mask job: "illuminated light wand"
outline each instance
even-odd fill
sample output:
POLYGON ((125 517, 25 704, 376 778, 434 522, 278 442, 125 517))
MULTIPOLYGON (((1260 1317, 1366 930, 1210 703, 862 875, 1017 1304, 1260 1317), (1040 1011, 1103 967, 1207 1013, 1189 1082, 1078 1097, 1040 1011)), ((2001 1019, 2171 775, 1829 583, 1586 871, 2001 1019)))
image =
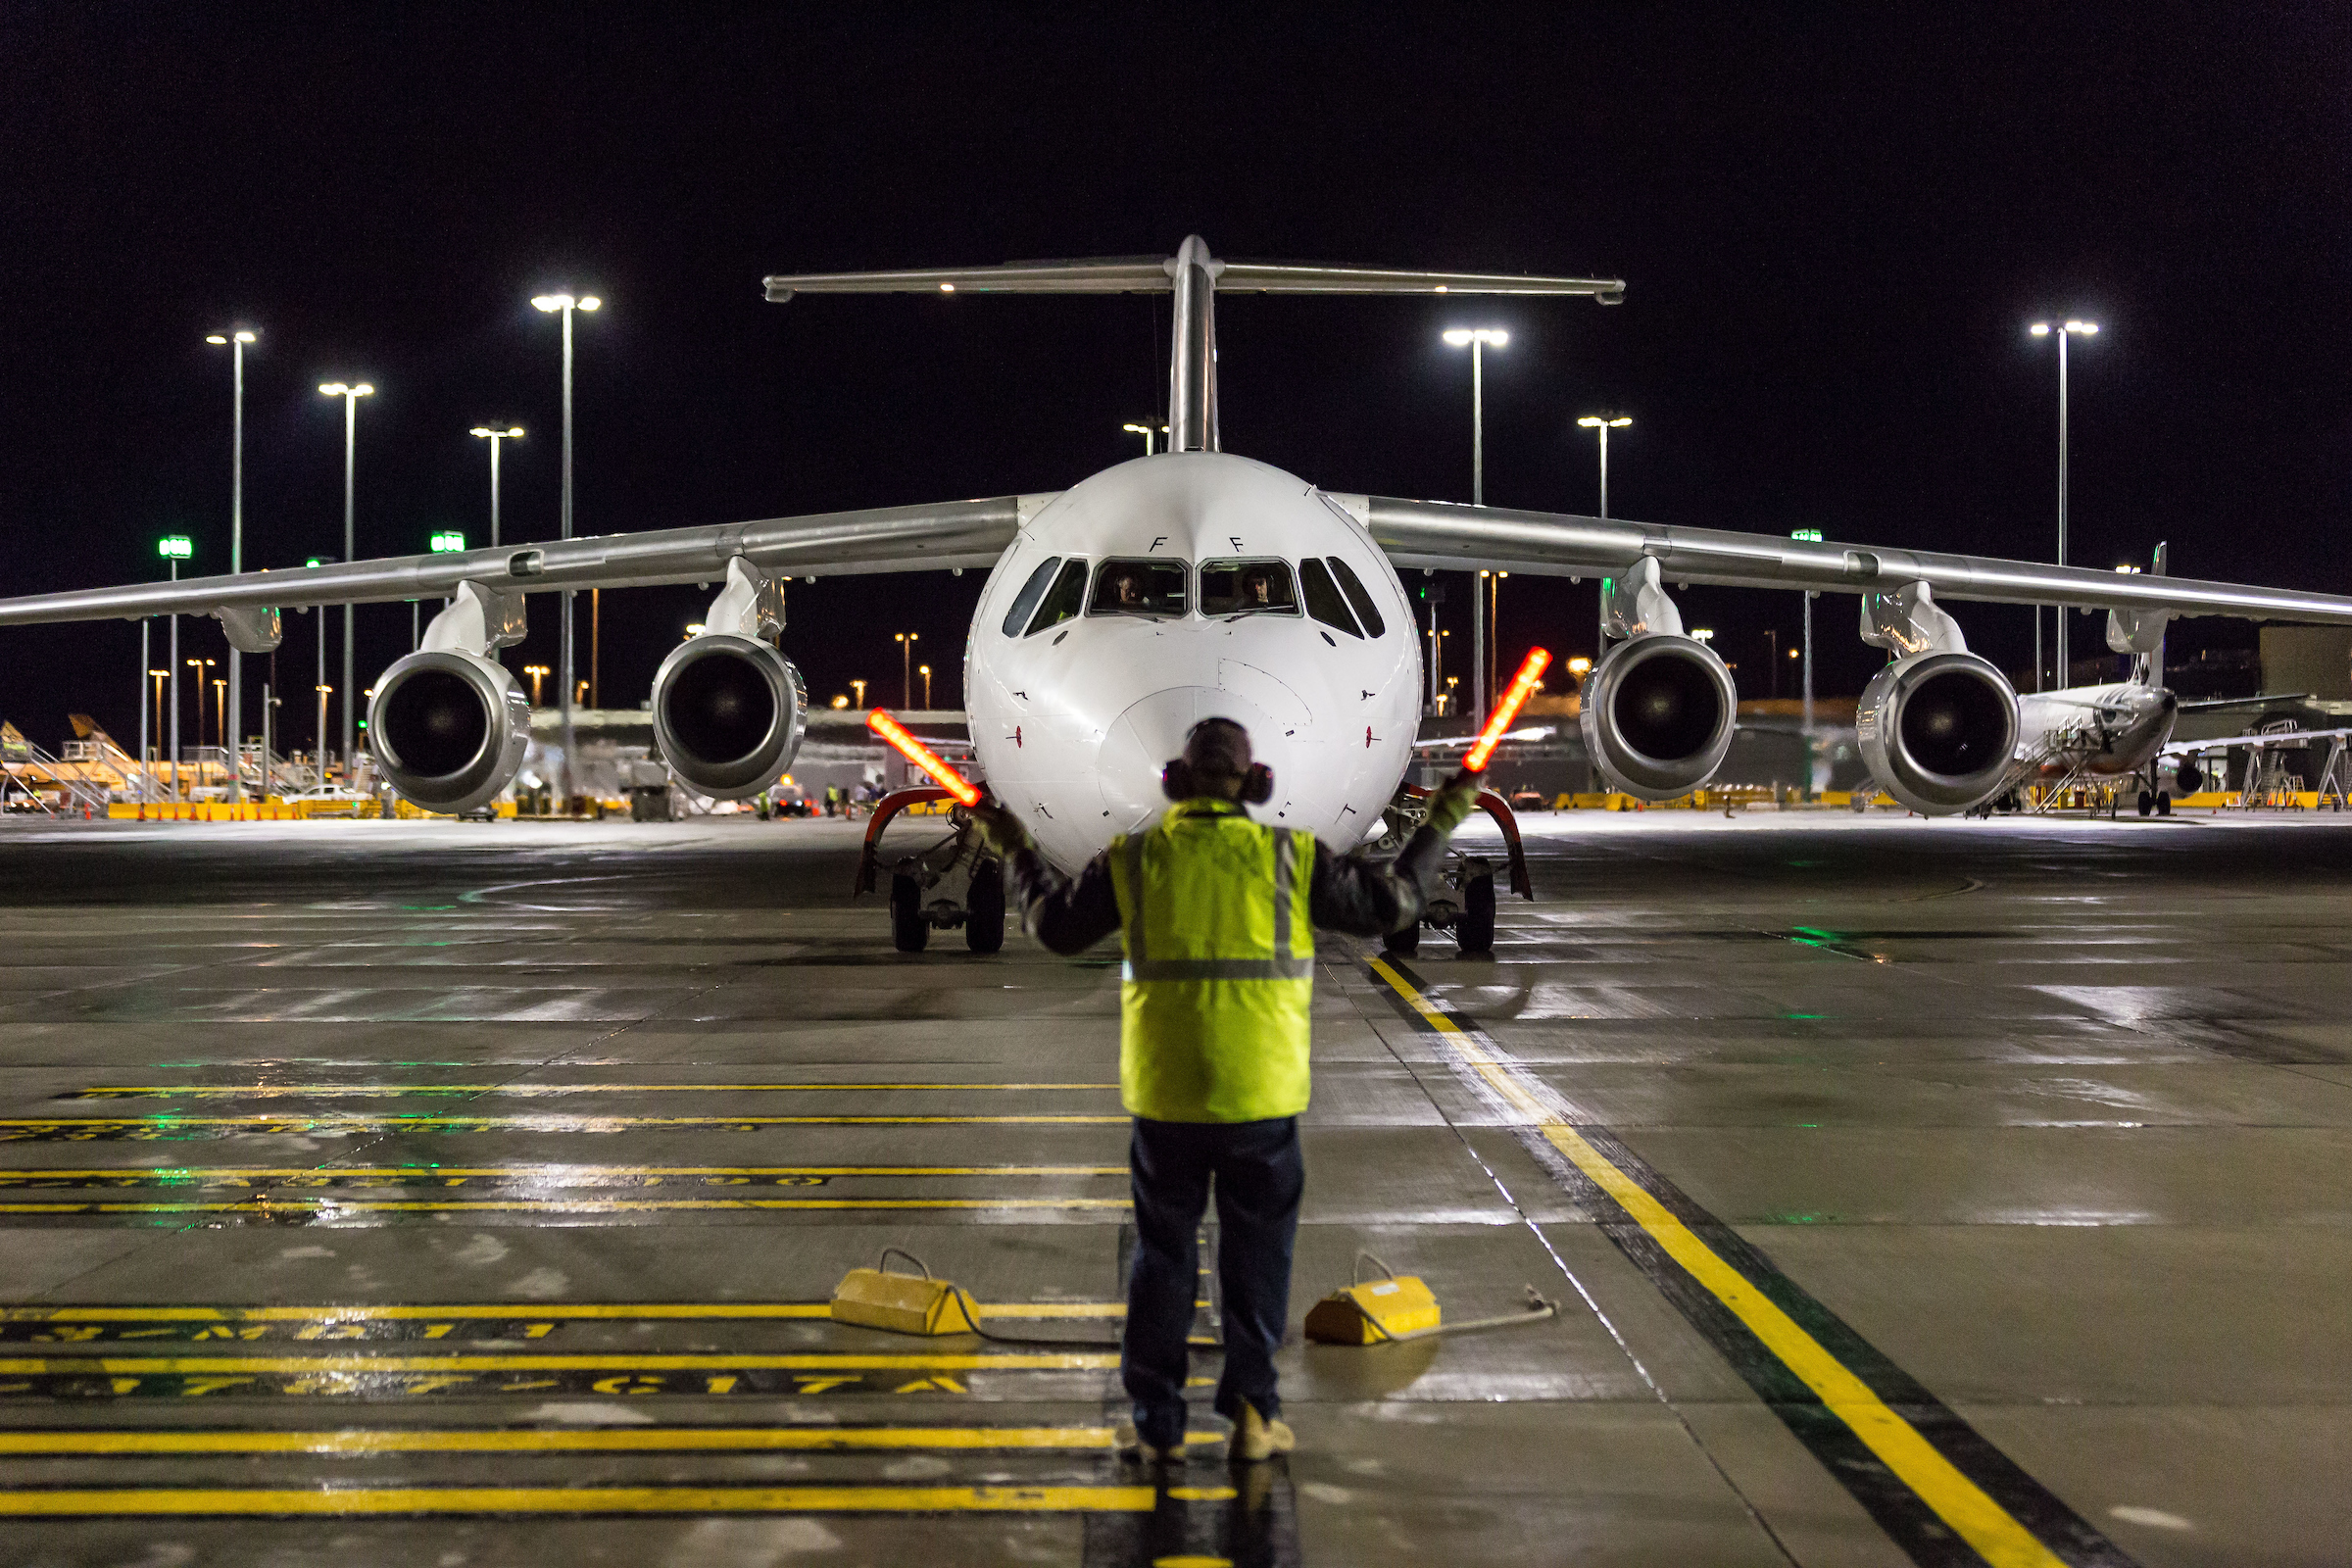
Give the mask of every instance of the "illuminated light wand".
POLYGON ((1538 647, 1530 650, 1509 687, 1475 743, 1464 758, 1463 770, 1473 773, 1484 771, 1494 751, 1526 703, 1539 687, 1541 675, 1552 658, 1546 650, 1538 647))
POLYGON ((921 769, 952 795, 958 804, 968 808, 977 806, 983 798, 982 792, 904 727, 884 710, 876 708, 867 713, 866 724, 913 764, 921 769))

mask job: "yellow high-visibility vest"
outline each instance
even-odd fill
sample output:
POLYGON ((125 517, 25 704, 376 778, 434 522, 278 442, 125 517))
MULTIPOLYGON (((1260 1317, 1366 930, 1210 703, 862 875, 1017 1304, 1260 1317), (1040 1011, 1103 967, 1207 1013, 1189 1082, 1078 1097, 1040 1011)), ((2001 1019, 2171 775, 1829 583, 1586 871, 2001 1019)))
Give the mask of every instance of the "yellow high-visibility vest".
POLYGON ((1253 823, 1239 805, 1204 798, 1176 805, 1150 831, 1112 840, 1108 860, 1120 916, 1123 951, 1121 1081, 1123 1104, 1136 1117, 1182 1122, 1241 1122, 1296 1115, 1308 1105, 1313 945, 1309 898, 1316 843, 1312 832, 1253 823))

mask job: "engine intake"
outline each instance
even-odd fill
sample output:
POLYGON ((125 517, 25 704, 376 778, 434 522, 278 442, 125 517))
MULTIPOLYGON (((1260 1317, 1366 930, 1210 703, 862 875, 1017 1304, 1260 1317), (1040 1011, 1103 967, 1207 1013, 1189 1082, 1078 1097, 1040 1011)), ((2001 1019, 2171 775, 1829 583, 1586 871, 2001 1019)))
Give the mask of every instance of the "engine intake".
POLYGON ((511 672, 490 660, 461 651, 425 650, 401 658, 378 679, 368 711, 368 747, 381 770, 401 796, 431 811, 462 812, 484 805, 501 792, 517 772, 530 740, 529 705, 511 672))
POLYGON ((1927 816, 1961 812, 1992 796, 2007 775, 2019 739, 2016 691, 1989 662, 1968 653, 1930 651, 1886 665, 1868 684, 1857 709, 1857 737, 1862 755, 1878 784, 1904 806, 1927 816))
POLYGON ((655 676, 652 708, 655 733, 662 757, 679 779, 701 794, 718 800, 744 799, 766 789, 790 766, 805 734, 807 699, 804 680, 793 663, 765 642, 736 633, 709 632, 686 640, 665 659, 655 676))
POLYGON ((1590 757, 1613 786, 1627 795, 1652 802, 1675 798, 1706 782, 1721 764, 1730 747, 1737 717, 1738 695, 1727 666, 1708 647, 1689 637, 1663 632, 1635 637, 1612 648, 1586 681, 1579 724, 1590 757))

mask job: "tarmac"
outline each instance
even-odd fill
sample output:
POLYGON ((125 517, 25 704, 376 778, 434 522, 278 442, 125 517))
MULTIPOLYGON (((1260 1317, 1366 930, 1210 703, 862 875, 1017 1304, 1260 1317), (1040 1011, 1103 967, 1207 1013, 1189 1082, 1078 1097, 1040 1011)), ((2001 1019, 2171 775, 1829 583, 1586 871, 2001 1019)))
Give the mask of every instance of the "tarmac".
POLYGON ((2352 1043, 2345 967, 2352 817, 2248 815, 2116 821, 1583 812, 1525 819, 1538 900, 1503 899, 1494 958, 1463 959, 1437 934, 1401 963, 1346 938, 1323 948, 1293 1325, 1368 1251, 1430 1284, 1450 1321, 1514 1312, 1531 1287, 1562 1309, 1542 1323, 1365 1348, 1290 1345, 1283 1363, 1296 1456, 1237 1469, 1201 1393, 1190 1464, 1152 1473, 1110 1452, 1126 1188, 1114 950, 1066 962, 1014 936, 989 958, 943 931, 924 956, 894 954, 880 901, 849 898, 861 823, 0 824, 0 1560, 12 1565, 1048 1564, 2341 1564, 2351 1536, 2352 1043), (1067 1345, 899 1337, 827 1320, 834 1284, 893 1246, 972 1292, 993 1333, 1067 1345))

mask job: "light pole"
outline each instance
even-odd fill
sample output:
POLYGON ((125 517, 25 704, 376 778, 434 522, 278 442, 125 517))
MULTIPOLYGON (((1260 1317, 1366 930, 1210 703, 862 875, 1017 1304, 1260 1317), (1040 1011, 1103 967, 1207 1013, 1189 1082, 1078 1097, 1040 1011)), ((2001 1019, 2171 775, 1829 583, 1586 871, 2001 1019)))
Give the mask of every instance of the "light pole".
POLYGON ((500 463, 501 443, 506 440, 522 438, 525 432, 518 424, 505 428, 477 425, 469 432, 475 437, 488 439, 490 456, 490 546, 495 549, 501 545, 500 503, 500 463))
POLYGON ((924 710, 930 710, 932 706, 931 687, 931 667, 927 663, 919 666, 917 671, 924 681, 925 702, 922 706, 924 710))
POLYGON ((532 684, 532 707, 535 709, 541 706, 542 682, 552 671, 550 666, 532 664, 524 666, 524 672, 530 677, 532 684))
MULTIPOLYGON (((1608 516, 1608 443, 1610 430, 1631 425, 1631 417, 1610 414, 1580 416, 1578 426, 1594 429, 1598 437, 1599 468, 1598 516, 1605 520, 1608 516)), ((1602 578, 1600 591, 1596 655, 1607 652, 1607 631, 1608 579, 1602 578)))
MULTIPOLYGON (((1483 349, 1490 345, 1499 348, 1508 344, 1508 333, 1496 328, 1452 328, 1443 333, 1443 342, 1453 347, 1468 346, 1471 350, 1473 373, 1473 505, 1483 506, 1483 349)), ((1474 594, 1472 665, 1474 672, 1485 667, 1484 650, 1487 634, 1484 591, 1482 587, 1474 594)), ((1487 698, 1484 679, 1473 679, 1473 717, 1483 726, 1486 711, 1487 698)))
MULTIPOLYGON (((561 538, 567 541, 573 536, 573 319, 575 312, 595 312, 602 304, 598 297, 558 293, 534 297, 531 304, 542 312, 562 315, 561 538)), ((562 592, 558 666, 564 793, 568 811, 572 789, 573 722, 573 590, 566 588, 562 592)))
MULTIPOLYGON (((154 687, 153 716, 160 745, 164 718, 164 696, 166 683, 173 672, 169 668, 158 669, 150 668, 146 672, 154 687)), ((148 781, 147 798, 152 800, 157 792, 153 759, 148 760, 148 781)), ((148 714, 142 711, 142 749, 144 754, 148 714)))
POLYGON ((1125 422, 1121 427, 1124 432, 1143 435, 1145 446, 1144 456, 1153 455, 1155 434, 1165 431, 1165 426, 1150 422, 1125 422))
MULTIPOLYGON (((325 611, 323 606, 317 611, 318 656, 316 683, 319 692, 323 694, 332 688, 325 683, 328 672, 326 649, 325 611)), ((325 766, 327 748, 324 714, 324 695, 320 699, 319 721, 315 737, 314 766, 318 783, 323 785, 326 779, 325 766)), ((313 569, 339 559, 331 556, 314 556, 307 560, 306 566, 313 569)))
MULTIPOLYGON (((171 712, 169 738, 173 799, 175 803, 181 799, 180 776, 180 705, 178 699, 179 661, 176 612, 170 617, 167 662, 171 672, 170 687, 171 712)), ((159 553, 170 563, 171 580, 176 583, 180 562, 192 559, 192 541, 185 536, 169 536, 159 541, 159 553)))
MULTIPOLYGON (((344 561, 356 560, 355 515, 356 400, 374 393, 371 384, 335 382, 320 385, 321 395, 342 397, 345 403, 344 521, 344 561)), ((355 715, 349 694, 354 688, 355 644, 354 633, 355 606, 344 604, 343 632, 342 686, 347 698, 342 707, 342 760, 346 778, 353 776, 355 765, 354 746, 355 715)))
POLYGON ((911 655, 913 643, 919 639, 919 634, 908 632, 895 635, 895 640, 902 646, 903 660, 903 706, 911 708, 912 660, 911 655))
MULTIPOLYGON (((1811 603, 1815 595, 1811 590, 1800 593, 1802 623, 1802 730, 1808 738, 1808 750, 1814 719, 1814 675, 1811 603)), ((1821 529, 1791 529, 1791 540, 1816 543, 1823 541, 1821 529)))
POLYGON ((1764 632, 1771 650, 1768 656, 1769 683, 1768 697, 1777 701, 1777 690, 1779 660, 1778 630, 1769 628, 1764 632))
MULTIPOLYGON (((259 339, 256 331, 238 328, 228 333, 209 335, 207 343, 231 347, 233 390, 231 503, 231 574, 241 573, 241 526, 244 383, 243 361, 245 348, 259 339)), ((232 646, 229 653, 228 679, 229 708, 238 714, 237 725, 242 726, 241 680, 241 652, 232 646)), ((229 799, 232 804, 241 800, 241 767, 232 738, 229 799)))
POLYGON ((852 679, 850 683, 854 689, 854 705, 861 710, 864 706, 863 692, 868 683, 863 679, 852 679))
POLYGON ((318 787, 324 788, 327 779, 325 760, 326 754, 326 739, 327 703, 333 687, 322 681, 316 684, 317 706, 314 758, 314 769, 318 787))
MULTIPOLYGON (((2034 322, 2029 332, 2035 337, 2055 335, 2058 340, 2058 497, 2056 564, 2067 564, 2068 526, 2069 389, 2069 338, 2094 336, 2100 329, 2096 322, 2069 319, 2055 328, 2048 322, 2034 322)), ((2056 679, 2060 689, 2069 682, 2067 607, 2056 607, 2056 679)), ((2039 633, 2039 610, 2035 611, 2037 691, 2040 683, 2039 633)))
MULTIPOLYGON (((197 727, 197 748, 200 754, 205 745, 204 715, 202 699, 206 677, 205 670, 216 664, 216 661, 191 657, 183 662, 197 672, 192 678, 195 685, 197 727)), ((201 760, 198 766, 198 782, 200 786, 203 781, 201 760)))

